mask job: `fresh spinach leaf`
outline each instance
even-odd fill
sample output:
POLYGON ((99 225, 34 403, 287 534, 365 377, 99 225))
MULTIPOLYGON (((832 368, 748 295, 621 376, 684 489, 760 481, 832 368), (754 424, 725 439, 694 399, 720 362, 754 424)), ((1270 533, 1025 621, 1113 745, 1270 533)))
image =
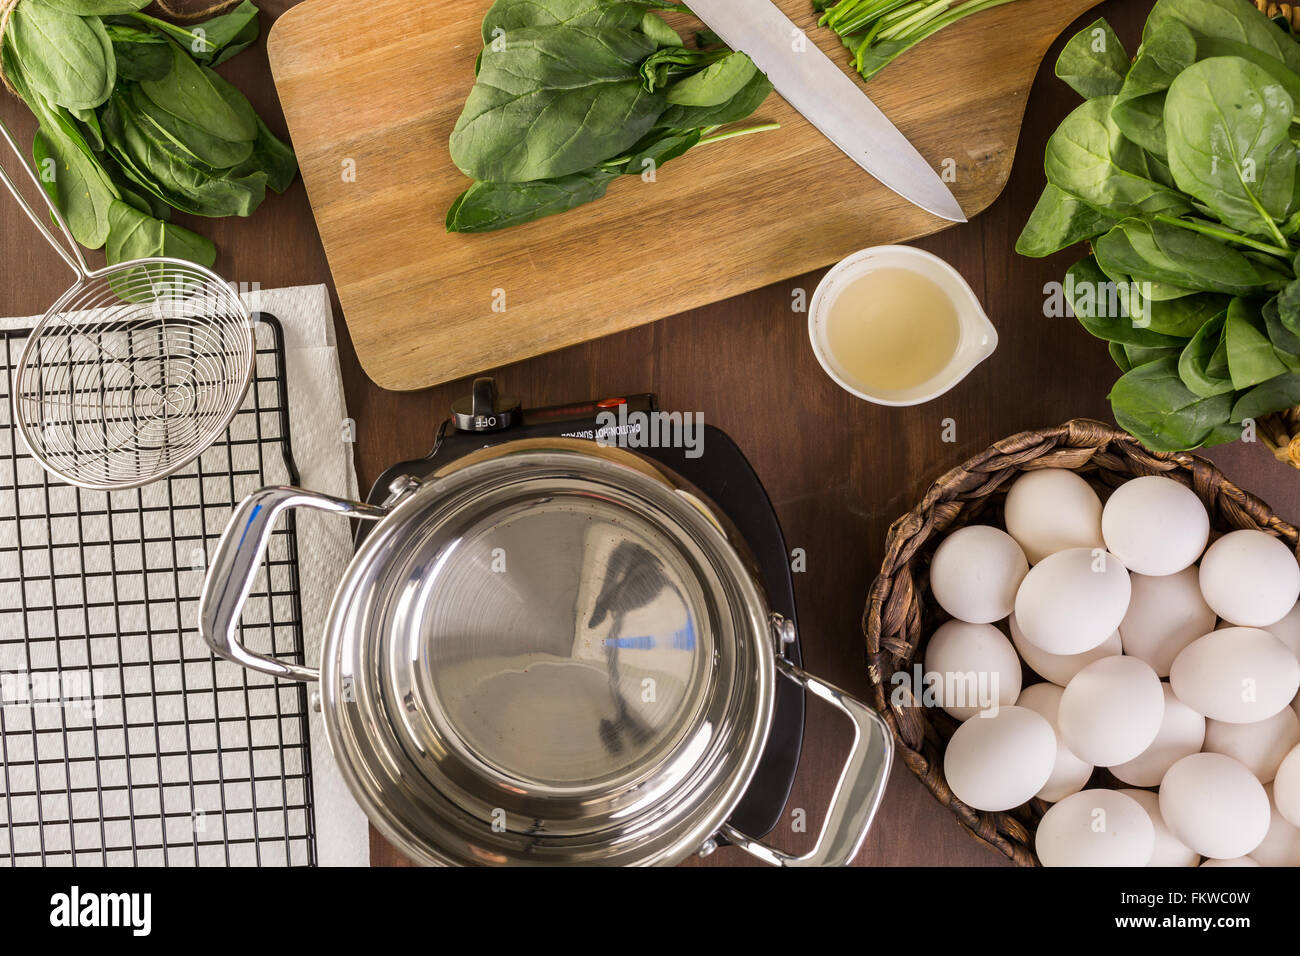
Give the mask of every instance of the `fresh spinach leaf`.
POLYGON ((175 44, 170 44, 172 67, 162 79, 141 81, 140 87, 154 104, 177 117, 202 127, 215 136, 230 141, 254 141, 257 132, 255 118, 246 110, 231 105, 227 83, 210 70, 199 65, 175 44))
POLYGON ((730 100, 713 107, 696 107, 677 105, 669 105, 656 121, 659 126, 678 128, 696 128, 727 125, 741 121, 757 110, 772 92, 772 85, 766 76, 760 71, 755 70, 753 76, 730 100))
POLYGON ((709 108, 724 105, 736 96, 754 77, 758 72, 757 68, 745 53, 732 53, 700 71, 675 82, 667 89, 666 103, 671 106, 696 107, 709 108))
POLYGON ((245 163, 231 171, 231 176, 238 177, 261 171, 267 176, 267 187, 278 193, 283 193, 293 181, 298 171, 296 156, 291 147, 276 137, 259 117, 258 121, 258 134, 253 144, 252 155, 245 163))
POLYGON ((171 68, 171 50, 166 38, 153 32, 120 25, 107 25, 106 30, 112 44, 119 78, 126 81, 157 80, 165 77, 171 68))
POLYGON ((1155 361, 1164 357, 1171 356, 1176 359, 1181 353, 1182 349, 1178 347, 1156 348, 1128 345, 1122 345, 1130 369, 1155 361))
POLYGON ((52 103, 71 109, 92 109, 102 104, 113 89, 116 75, 112 47, 102 22, 96 17, 81 17, 33 0, 23 0, 12 12, 6 37, 30 88, 52 103))
POLYGON ((653 9, 673 9, 669 4, 639 0, 620 2, 613 0, 504 0, 496 0, 485 16, 481 27, 482 41, 486 47, 507 33, 522 28, 556 26, 594 26, 629 31, 643 27, 643 18, 646 12, 653 9))
POLYGON ((1112 119, 1125 137, 1156 156, 1167 156, 1165 141, 1164 108, 1167 89, 1180 72, 1195 62, 1197 53, 1196 41, 1189 29, 1181 21, 1173 20, 1145 39, 1112 106, 1112 119))
POLYGON ((69 14, 85 17, 90 16, 101 17, 131 13, 142 9, 150 4, 153 0, 39 0, 45 5, 69 14))
POLYGON ((1070 39, 1064 46, 1055 66, 1055 74, 1086 99, 1098 96, 1119 94, 1130 66, 1129 58, 1118 36, 1105 18, 1099 18, 1070 39))
POLYGON ((1130 300, 1133 290, 1127 282, 1117 282, 1103 272, 1095 258, 1089 257, 1079 261, 1068 270, 1065 288, 1072 313, 1090 334, 1107 341, 1146 348, 1164 348, 1181 347, 1186 341, 1186 337, 1166 334, 1152 329, 1144 322, 1134 322, 1130 300))
POLYGON ((484 50, 482 68, 449 140, 453 162, 469 177, 487 182, 516 182, 569 176, 628 148, 653 127, 665 105, 663 90, 650 93, 644 88, 638 67, 655 49, 655 43, 643 34, 599 27, 569 26, 562 29, 524 28, 510 32, 500 52, 490 45, 484 50))
POLYGON ((194 159, 214 169, 222 169, 235 166, 247 160, 253 153, 254 144, 248 141, 236 142, 222 139, 158 107, 137 84, 125 88, 139 122, 147 125, 177 148, 194 159))
POLYGON ((1230 418, 1232 422, 1239 423, 1248 419, 1257 419, 1270 413, 1285 410, 1300 404, 1300 374, 1289 372, 1256 386, 1240 396, 1232 408, 1230 418))
POLYGON ((1143 34, 1144 41, 1172 21, 1182 22, 1197 37, 1219 38, 1239 42, 1262 52, 1285 64, 1291 71, 1300 73, 1300 44, 1284 33, 1248 0, 1157 0, 1147 20, 1143 34))
POLYGON ((1089 100, 1072 111, 1048 140, 1045 167, 1048 182, 1094 207, 1097 211, 1116 219, 1135 215, 1163 213, 1178 215, 1191 210, 1182 195, 1147 178, 1140 148, 1124 137, 1110 116, 1114 97, 1104 96, 1089 100))
POLYGON ((244 0, 233 9, 188 28, 196 36, 189 46, 196 61, 212 66, 220 65, 255 42, 260 35, 259 9, 249 0, 244 0))
POLYGON ((1116 421, 1153 451, 1173 451, 1199 447, 1221 426, 1228 422, 1233 408, 1233 395, 1229 393, 1207 397, 1198 396, 1185 386, 1178 373, 1178 358, 1168 355, 1156 360, 1133 368, 1120 377, 1110 392, 1109 398, 1116 421))
POLYGON ((597 168, 554 179, 514 183, 476 182, 453 203, 447 214, 446 227, 449 232, 473 233, 486 232, 518 225, 547 216, 565 212, 603 197, 609 184, 620 177, 622 171, 597 168))
POLYGON ((652 39, 661 47, 683 46, 680 35, 654 11, 648 9, 643 15, 640 28, 642 32, 652 39))
POLYGON ((1266 71, 1237 57, 1220 57, 1200 61, 1184 70, 1171 85, 1164 106, 1170 169, 1179 187, 1210 208, 1221 221, 1248 234, 1271 238, 1286 245, 1276 223, 1287 215, 1296 186, 1296 148, 1288 136, 1294 108, 1292 99, 1266 71))
POLYGON ((109 213, 110 230, 106 246, 107 261, 112 265, 135 259, 163 256, 185 259, 209 267, 215 263, 216 249, 211 241, 181 226, 161 221, 128 203, 117 200, 112 206, 109 213))
POLYGON ((1178 366, 1179 376, 1188 390, 1201 397, 1210 397, 1235 391, 1230 376, 1222 334, 1226 316, 1226 310, 1202 326, 1180 354, 1178 366))
POLYGON ((78 149, 57 131, 48 133, 42 128, 35 136, 32 151, 37 170, 41 173, 43 186, 62 214, 75 240, 87 248, 99 248, 104 242, 108 233, 107 212, 112 202, 116 200, 116 191, 101 170, 78 149), (53 171, 52 178, 46 174, 47 169, 53 171))
POLYGON ((1097 211, 1090 205, 1050 183, 1045 188, 1018 239, 1015 248, 1019 254, 1032 257, 1045 257, 1079 242, 1095 238, 1108 230, 1115 224, 1115 220, 1097 211))
POLYGON ((1110 275, 1114 270, 1131 276, 1136 280, 1170 284, 1181 288, 1237 295, 1258 294, 1274 284, 1245 255, 1210 237, 1155 221, 1130 218, 1119 223, 1094 243, 1094 249, 1099 265, 1110 275))
POLYGON ((1223 335, 1230 375, 1234 388, 1243 390, 1286 372, 1286 367, 1278 357, 1268 336, 1258 301, 1234 297, 1227 311, 1223 335))

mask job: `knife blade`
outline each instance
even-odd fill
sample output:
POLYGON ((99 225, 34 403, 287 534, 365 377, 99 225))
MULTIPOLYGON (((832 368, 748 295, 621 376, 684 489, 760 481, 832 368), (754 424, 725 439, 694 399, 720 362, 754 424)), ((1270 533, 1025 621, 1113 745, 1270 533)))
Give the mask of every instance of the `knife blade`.
POLYGON ((938 174, 856 83, 814 44, 771 0, 687 0, 688 8, 734 50, 746 53, 769 79, 782 97, 835 145, 872 176, 905 199, 939 217, 956 222, 967 222, 960 206, 938 174))

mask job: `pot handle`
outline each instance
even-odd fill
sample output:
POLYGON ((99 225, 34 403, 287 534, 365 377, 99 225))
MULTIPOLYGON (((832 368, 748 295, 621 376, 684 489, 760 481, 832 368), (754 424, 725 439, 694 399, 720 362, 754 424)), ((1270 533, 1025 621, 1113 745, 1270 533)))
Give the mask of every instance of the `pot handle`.
POLYGON ((275 523, 281 512, 295 508, 310 508, 357 518, 376 520, 387 515, 386 509, 288 486, 272 486, 253 492, 240 503, 220 539, 208 570, 199 603, 199 633, 218 655, 253 670, 283 679, 310 681, 318 679, 318 668, 288 663, 250 650, 239 643, 239 618, 269 544, 275 523))
POLYGON ((777 671, 844 713, 854 724, 853 746, 835 788, 824 825, 812 850, 801 856, 794 856, 755 840, 726 824, 721 829, 727 840, 769 864, 786 867, 841 866, 849 864, 857 854, 883 797, 893 757, 893 739, 886 725, 872 709, 843 690, 817 678, 778 655, 776 662, 777 671))

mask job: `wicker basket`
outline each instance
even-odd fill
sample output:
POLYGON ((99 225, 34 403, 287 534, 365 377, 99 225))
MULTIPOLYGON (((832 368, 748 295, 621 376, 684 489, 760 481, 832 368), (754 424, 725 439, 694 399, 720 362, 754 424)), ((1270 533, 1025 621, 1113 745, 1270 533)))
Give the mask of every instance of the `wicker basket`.
MULTIPOLYGON (((882 569, 872 586, 864 617, 868 669, 875 707, 892 730, 901 760, 974 836, 1023 866, 1037 865, 1032 834, 1048 805, 1036 799, 1010 812, 979 812, 957 800, 943 777, 942 752, 959 723, 940 709, 921 706, 908 697, 907 706, 893 706, 891 676, 920 662, 928 637, 947 617, 929 595, 928 574, 929 560, 945 533, 970 523, 1002 524, 1002 507, 1006 490, 1021 472, 1042 468, 1067 468, 1078 472, 1105 498, 1114 487, 1135 476, 1162 474, 1187 484, 1207 506, 1214 530, 1261 529, 1281 538, 1295 551, 1298 529, 1276 516, 1263 501, 1233 485, 1212 463, 1188 453, 1152 453, 1124 432, 1095 420, 1077 419, 1055 428, 1024 432, 1005 439, 939 478, 928 490, 918 506, 890 526, 882 569)), ((1115 785, 1105 770, 1097 770, 1094 785, 1115 785)))

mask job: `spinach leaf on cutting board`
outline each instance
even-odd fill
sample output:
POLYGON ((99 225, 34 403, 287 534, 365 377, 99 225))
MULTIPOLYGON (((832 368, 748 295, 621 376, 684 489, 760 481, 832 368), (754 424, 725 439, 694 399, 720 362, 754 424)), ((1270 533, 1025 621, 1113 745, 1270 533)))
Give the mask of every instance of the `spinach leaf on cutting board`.
POLYGON ((451 158, 466 176, 483 181, 507 182, 559 177, 578 172, 633 144, 653 126, 664 106, 664 91, 651 93, 644 87, 639 70, 641 62, 656 50, 654 42, 642 34, 604 27, 569 26, 562 29, 524 28, 512 32, 501 50, 485 47, 480 74, 450 137, 451 158))
POLYGON ((497 0, 482 22, 483 47, 475 62, 475 82, 449 140, 452 161, 475 182, 452 203, 445 220, 449 232, 482 232, 511 227, 570 210, 604 196, 609 184, 626 174, 639 174, 652 183, 654 169, 700 145, 776 127, 772 123, 739 130, 719 130, 748 116, 770 95, 771 85, 745 54, 732 52, 708 36, 699 48, 690 48, 656 11, 678 8, 655 0, 497 0))

